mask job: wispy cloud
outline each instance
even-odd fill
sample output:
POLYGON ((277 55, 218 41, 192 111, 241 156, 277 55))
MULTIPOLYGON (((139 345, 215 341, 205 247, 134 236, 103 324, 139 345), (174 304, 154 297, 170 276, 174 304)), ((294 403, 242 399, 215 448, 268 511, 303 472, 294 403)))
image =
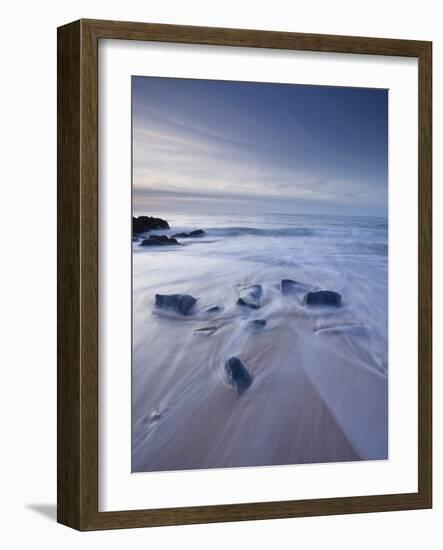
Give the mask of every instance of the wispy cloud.
MULTIPOLYGON (((387 152, 371 143, 366 143, 368 131, 360 120, 361 133, 354 121, 356 137, 362 141, 361 147, 356 146, 345 132, 345 139, 338 133, 336 139, 327 139, 332 130, 324 120, 309 123, 294 94, 294 90, 307 88, 288 86, 259 89, 261 85, 242 85, 238 83, 214 83, 165 79, 135 78, 134 83, 133 143, 134 179, 134 203, 136 208, 143 209, 148 197, 158 205, 163 199, 166 205, 186 200, 189 207, 208 200, 233 201, 244 205, 271 202, 280 207, 288 200, 290 208, 307 206, 330 210, 357 208, 382 212, 386 207, 387 194, 386 179, 387 152)), ((327 112, 322 101, 320 111, 327 112)))

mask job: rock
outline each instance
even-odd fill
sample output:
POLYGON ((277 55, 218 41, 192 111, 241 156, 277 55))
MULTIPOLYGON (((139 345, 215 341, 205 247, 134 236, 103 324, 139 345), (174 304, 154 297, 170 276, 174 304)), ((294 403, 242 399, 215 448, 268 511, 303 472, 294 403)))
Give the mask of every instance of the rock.
POLYGON ((205 235, 204 231, 200 229, 192 231, 190 233, 182 232, 173 235, 172 237, 175 238, 186 238, 201 237, 205 235))
POLYGON ((329 306, 340 307, 342 298, 340 294, 336 292, 327 290, 321 290, 319 291, 308 292, 305 299, 305 304, 310 305, 329 306))
POLYGON ((214 326, 206 326, 208 327, 203 327, 195 330, 194 332, 197 333, 201 333, 205 334, 210 335, 214 334, 218 329, 220 327, 214 326))
POLYGON ((153 410, 151 414, 146 418, 149 423, 153 423, 157 422, 163 418, 169 411, 169 407, 162 408, 158 407, 157 408, 153 410))
POLYGON ((231 357, 225 364, 225 371, 229 382, 232 386, 236 387, 238 395, 240 395, 249 388, 252 383, 252 379, 247 369, 240 360, 236 357, 231 357))
POLYGON ((293 294, 300 292, 307 292, 313 289, 312 287, 300 282, 294 280, 288 279, 283 279, 280 286, 281 290, 281 293, 286 295, 293 294))
POLYGON ((153 411, 150 416, 149 419, 151 422, 155 422, 161 419, 162 415, 162 413, 157 409, 153 411))
POLYGON ((330 335, 348 333, 356 336, 367 337, 368 335, 368 330, 366 326, 361 324, 353 323, 344 324, 340 324, 320 326, 318 328, 314 328, 315 335, 324 334, 330 335))
POLYGON ((177 245, 181 245, 175 238, 171 238, 164 235, 151 235, 148 239, 144 239, 140 244, 140 246, 160 246, 177 245))
POLYGON ((257 319, 251 321, 251 325, 252 325, 254 329, 260 329, 266 326, 266 320, 264 319, 257 319))
POLYGON ((171 229, 167 221, 162 219, 148 216, 141 216, 137 217, 133 217, 133 234, 143 233, 151 230, 162 229, 171 229))
POLYGON ((218 306, 211 306, 207 308, 206 311, 210 313, 213 313, 221 311, 221 308, 218 306))
POLYGON ((155 294, 155 306, 159 308, 171 310, 182 315, 187 315, 193 307, 197 301, 193 296, 184 294, 177 294, 165 295, 155 294))
POLYGON ((251 285, 243 287, 239 290, 238 295, 237 304, 255 309, 260 308, 261 303, 262 289, 261 285, 251 285))

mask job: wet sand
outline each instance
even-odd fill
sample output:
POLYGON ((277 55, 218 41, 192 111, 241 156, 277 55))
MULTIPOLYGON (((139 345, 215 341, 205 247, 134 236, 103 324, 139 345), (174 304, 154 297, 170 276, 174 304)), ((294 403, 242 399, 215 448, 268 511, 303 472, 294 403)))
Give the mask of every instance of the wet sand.
MULTIPOLYGON (((386 458, 383 444, 375 457, 372 445, 365 446, 365 439, 371 440, 370 432, 386 429, 386 411, 387 389, 386 378, 370 369, 362 367, 333 353, 320 343, 318 335, 308 338, 291 328, 279 325, 271 330, 251 334, 243 348, 237 355, 247 367, 253 379, 251 387, 240 397, 224 378, 222 364, 217 364, 214 369, 203 360, 183 377, 176 390, 177 400, 170 399, 158 413, 145 419, 145 429, 137 430, 146 437, 137 441, 137 458, 133 471, 154 471, 203 468, 216 468, 349 461, 376 458, 386 458)), ((192 339, 205 339, 209 344, 211 336, 192 333, 192 339)), ((377 434, 375 438, 381 441, 388 436, 377 434)), ((227 339, 229 331, 228 325, 225 329, 227 339)))

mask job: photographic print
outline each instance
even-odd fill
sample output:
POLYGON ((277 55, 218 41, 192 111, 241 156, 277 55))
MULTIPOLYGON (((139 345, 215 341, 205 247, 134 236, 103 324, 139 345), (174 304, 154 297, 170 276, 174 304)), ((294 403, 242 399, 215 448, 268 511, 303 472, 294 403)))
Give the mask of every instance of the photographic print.
POLYGON ((361 461, 388 459, 388 90, 375 89, 132 76, 132 472, 146 472, 361 461))

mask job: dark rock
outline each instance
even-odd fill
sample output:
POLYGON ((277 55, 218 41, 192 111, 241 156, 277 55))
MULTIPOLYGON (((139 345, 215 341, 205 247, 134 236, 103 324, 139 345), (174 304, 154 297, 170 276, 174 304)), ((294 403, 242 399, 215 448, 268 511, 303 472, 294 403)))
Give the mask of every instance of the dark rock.
POLYGON ((192 231, 190 233, 182 232, 173 235, 174 238, 188 238, 201 237, 205 235, 204 231, 200 229, 192 231))
POLYGON ((193 307, 197 301, 193 296, 184 294, 177 294, 165 295, 155 294, 155 306, 160 308, 165 309, 171 310, 182 315, 187 315, 193 307))
POLYGON ((160 243, 169 244, 173 244, 177 245, 179 244, 177 240, 175 238, 169 237, 165 235, 153 235, 149 236, 149 240, 160 243))
POLYGON ((133 217, 133 233, 136 234, 143 233, 151 230, 162 229, 169 229, 170 227, 167 221, 162 219, 148 216, 141 216, 137 217, 133 217))
POLYGON ((305 303, 308 305, 332 306, 336 307, 340 307, 342 298, 340 294, 336 292, 332 291, 324 290, 319 290, 321 291, 308 292, 305 299, 305 303))
POLYGON ((175 238, 171 238, 164 235, 151 235, 148 239, 144 239, 140 244, 140 246, 160 246, 177 245, 181 245, 175 238))
POLYGON ((225 370, 229 383, 236 388, 239 395, 248 389, 252 383, 252 379, 247 369, 240 360, 236 357, 231 357, 225 364, 225 370))
POLYGON ((261 285, 252 285, 243 287, 239 290, 238 295, 237 304, 255 309, 260 308, 261 303, 262 289, 261 285))
POLYGON ((221 311, 221 308, 218 306, 211 306, 207 308, 206 311, 210 313, 213 313, 221 311))
POLYGON ((266 326, 266 320, 264 319, 256 319, 258 320, 253 320, 251 321, 251 325, 256 329, 260 329, 266 326))
POLYGON ((280 286, 282 294, 288 295, 289 294, 294 294, 300 292, 309 292, 313 288, 303 283, 294 280, 288 279, 283 279, 280 286))

